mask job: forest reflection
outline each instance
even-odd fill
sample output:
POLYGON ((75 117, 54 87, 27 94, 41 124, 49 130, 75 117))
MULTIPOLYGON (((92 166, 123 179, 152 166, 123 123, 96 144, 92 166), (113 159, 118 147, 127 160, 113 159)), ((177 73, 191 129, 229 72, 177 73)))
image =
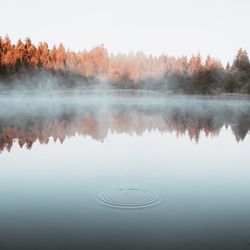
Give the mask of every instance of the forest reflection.
POLYGON ((34 112, 17 111, 8 116, 4 115, 0 115, 0 151, 10 151, 15 141, 17 141, 20 147, 25 147, 31 150, 33 143, 37 141, 42 144, 47 144, 52 137, 54 141, 59 140, 62 144, 67 137, 72 137, 77 135, 84 136, 89 136, 94 139, 101 141, 107 137, 108 133, 126 133, 130 135, 134 134, 141 136, 146 131, 174 132, 177 135, 188 134, 191 140, 199 142, 200 134, 203 133, 207 136, 217 136, 223 126, 232 131, 237 141, 243 141, 247 134, 250 128, 250 105, 234 105, 230 105, 226 104, 220 105, 216 103, 210 104, 198 104, 194 105, 149 105, 145 106, 141 105, 114 105, 107 108, 90 105, 79 108, 63 108, 53 112, 47 113, 46 110, 34 112))

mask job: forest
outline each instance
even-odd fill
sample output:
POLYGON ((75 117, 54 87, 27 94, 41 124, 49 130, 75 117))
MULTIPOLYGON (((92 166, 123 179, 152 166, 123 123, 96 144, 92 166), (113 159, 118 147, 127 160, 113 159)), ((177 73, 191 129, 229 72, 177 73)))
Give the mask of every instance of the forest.
POLYGON ((24 42, 20 39, 13 45, 10 39, 7 35, 4 39, 0 37, 0 86, 6 88, 14 88, 17 84, 25 85, 29 88, 35 88, 40 77, 49 77, 59 86, 63 88, 72 88, 78 86, 91 87, 92 85, 105 83, 112 87, 122 89, 143 89, 159 91, 163 91, 167 93, 190 94, 202 94, 206 95, 230 93, 245 94, 250 94, 250 62, 246 51, 240 48, 232 64, 228 63, 225 68, 221 62, 209 56, 203 59, 199 53, 190 57, 184 56, 178 58, 162 54, 161 56, 146 55, 141 52, 126 54, 118 54, 108 53, 107 49, 102 45, 95 47, 88 51, 86 50, 75 52, 66 49, 62 44, 50 48, 46 42, 40 42, 37 46, 32 43, 30 38, 26 38, 24 42))

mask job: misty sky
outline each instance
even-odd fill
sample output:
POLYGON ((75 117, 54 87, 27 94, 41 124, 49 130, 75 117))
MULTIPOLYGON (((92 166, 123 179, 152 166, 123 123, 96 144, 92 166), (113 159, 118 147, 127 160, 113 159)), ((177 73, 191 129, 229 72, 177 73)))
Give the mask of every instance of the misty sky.
POLYGON ((35 44, 41 41, 47 41, 50 45, 63 43, 67 49, 78 50, 88 49, 99 44, 104 44, 110 52, 128 52, 141 50, 148 54, 158 55, 164 52, 168 54, 178 56, 183 54, 190 55, 199 51, 204 56, 209 54, 221 59, 224 63, 228 60, 232 61, 238 49, 242 47, 250 53, 250 34, 249 30, 250 20, 250 0, 244 0, 154 0, 69 0, 45 0, 41 1, 35 0, 13 0, 11 1, 1 1, 1 8, 0 21, 1 27, 0 32, 1 36, 9 35, 14 43, 19 38, 30 37, 35 44))

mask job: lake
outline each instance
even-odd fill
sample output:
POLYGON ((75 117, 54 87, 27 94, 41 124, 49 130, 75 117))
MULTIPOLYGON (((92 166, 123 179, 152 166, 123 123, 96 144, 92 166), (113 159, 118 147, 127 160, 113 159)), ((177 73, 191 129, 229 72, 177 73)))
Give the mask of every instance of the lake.
POLYGON ((246 97, 230 96, 208 97, 167 96, 145 92, 111 91, 104 92, 92 91, 79 94, 73 93, 46 93, 42 95, 27 93, 21 95, 17 93, 2 94, 0 98, 0 249, 40 250, 84 249, 91 250, 100 249, 173 250, 250 249, 250 124, 250 99, 246 97))

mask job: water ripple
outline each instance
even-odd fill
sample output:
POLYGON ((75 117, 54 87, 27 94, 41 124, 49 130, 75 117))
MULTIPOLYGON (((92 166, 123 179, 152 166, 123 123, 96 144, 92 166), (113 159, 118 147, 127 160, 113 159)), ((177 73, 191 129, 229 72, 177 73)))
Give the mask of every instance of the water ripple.
POLYGON ((142 208, 153 205, 154 204, 159 200, 159 197, 157 193, 149 189, 144 188, 132 187, 124 187, 122 188, 118 188, 101 192, 99 195, 99 200, 104 204, 116 207, 125 208, 142 208))

